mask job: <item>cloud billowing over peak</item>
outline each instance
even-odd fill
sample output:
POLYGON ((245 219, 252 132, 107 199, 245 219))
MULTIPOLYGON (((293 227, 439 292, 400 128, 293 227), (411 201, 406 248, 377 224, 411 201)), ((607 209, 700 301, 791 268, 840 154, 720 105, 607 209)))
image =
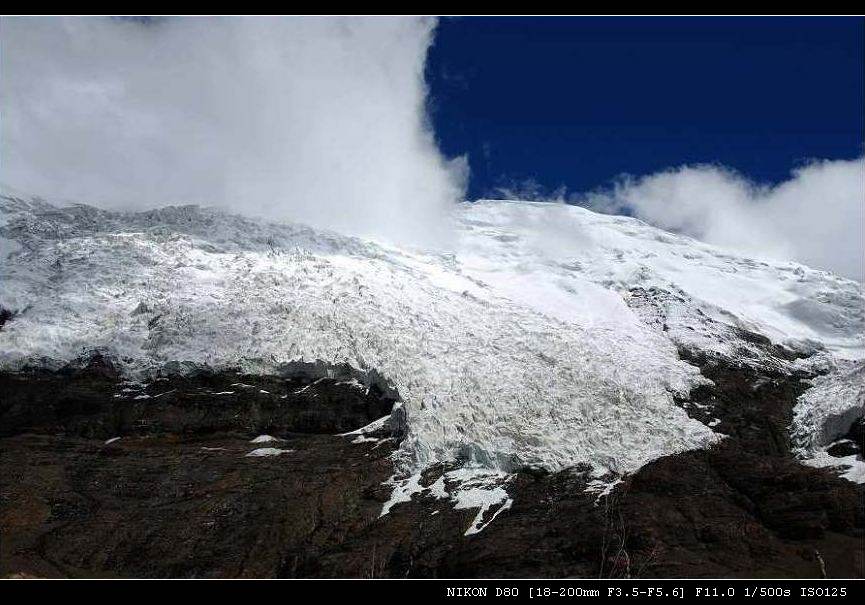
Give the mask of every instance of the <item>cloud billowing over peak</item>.
POLYGON ((464 160, 448 161, 440 155, 428 126, 423 68, 436 24, 434 19, 412 18, 171 18, 145 22, 103 18, 4 18, 2 22, 2 182, 20 190, 53 198, 94 202, 104 206, 132 208, 183 202, 226 207, 250 214, 307 222, 358 234, 417 240, 434 236, 444 210, 464 193, 464 160))

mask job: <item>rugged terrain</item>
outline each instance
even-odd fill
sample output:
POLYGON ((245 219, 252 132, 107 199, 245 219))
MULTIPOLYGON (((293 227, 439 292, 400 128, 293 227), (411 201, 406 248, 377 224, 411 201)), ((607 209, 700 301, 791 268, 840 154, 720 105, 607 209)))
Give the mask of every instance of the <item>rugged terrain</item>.
POLYGON ((0 307, 0 576, 147 577, 861 577, 865 576, 863 485, 862 293, 859 284, 799 266, 743 259, 628 219, 540 205, 482 205, 465 209, 458 225, 464 238, 455 255, 401 251, 300 227, 264 224, 189 207, 127 214, 4 198, 0 307), (551 248, 534 230, 564 221, 578 244, 551 248))
MULTIPOLYGON (((366 425, 394 405, 394 400, 332 377, 309 380, 220 373, 158 380, 145 387, 129 388, 106 361, 96 357, 88 366, 59 372, 35 371, 0 375, 0 478, 0 574, 46 577, 141 576, 166 577, 526 577, 715 577, 863 577, 863 486, 797 463, 791 455, 786 428, 800 383, 742 368, 703 365, 716 385, 702 389, 693 402, 709 406, 731 437, 710 448, 661 458, 643 467, 603 496, 587 490, 587 475, 578 468, 552 473, 535 469, 519 469, 506 485, 514 504, 477 534, 464 536, 478 509, 456 509, 446 501, 421 494, 379 516, 391 493, 385 482, 395 472, 391 457, 401 437, 400 416, 365 436, 337 435, 366 425), (249 457, 250 452, 269 446, 286 453, 249 457), (266 443, 250 443, 264 433, 277 439, 266 443)), ((430 487, 446 468, 440 464, 425 470, 420 484, 430 487)), ((843 453, 862 452, 861 425, 843 453)))

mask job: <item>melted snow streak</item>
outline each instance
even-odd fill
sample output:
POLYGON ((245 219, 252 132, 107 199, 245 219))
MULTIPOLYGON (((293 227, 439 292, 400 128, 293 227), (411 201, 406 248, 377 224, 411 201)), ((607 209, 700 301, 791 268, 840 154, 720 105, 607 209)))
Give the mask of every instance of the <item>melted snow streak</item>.
POLYGON ((244 455, 247 457, 270 457, 277 456, 288 453, 290 453, 294 450, 287 449, 273 448, 257 448, 244 455))
POLYGON ((174 207, 140 213, 111 213, 84 206, 61 208, 4 197, 0 233, 6 257, 0 270, 0 304, 16 314, 0 331, 0 365, 13 368, 29 363, 60 364, 95 348, 112 354, 130 375, 144 375, 170 362, 183 361, 255 372, 278 372, 290 362, 320 360, 378 372, 393 383, 404 402, 409 430, 398 456, 406 471, 457 458, 492 471, 506 473, 526 464, 554 470, 588 464, 597 476, 630 472, 656 457, 711 444, 719 437, 672 402, 702 380, 696 368, 679 360, 673 336, 652 326, 626 303, 632 289, 654 287, 682 293, 684 304, 727 325, 746 327, 779 342, 828 350, 851 359, 862 355, 862 287, 845 279, 792 264, 753 261, 653 228, 631 218, 598 215, 576 207, 512 202, 485 202, 458 206, 453 219, 460 239, 453 254, 396 249, 295 225, 266 223, 193 207, 174 207))

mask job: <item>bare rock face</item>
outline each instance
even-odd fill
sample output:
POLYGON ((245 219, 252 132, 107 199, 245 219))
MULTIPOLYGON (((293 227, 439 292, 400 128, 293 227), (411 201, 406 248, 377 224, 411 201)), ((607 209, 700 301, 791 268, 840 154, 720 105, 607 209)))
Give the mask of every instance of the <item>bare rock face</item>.
POLYGON ((83 368, 66 368, 58 372, 41 369, 0 375, 0 388, 4 394, 1 410, 0 436, 24 431, 49 432, 104 439, 119 435, 205 434, 230 431, 288 432, 326 434, 346 432, 367 424, 389 413, 395 400, 375 384, 368 386, 349 376, 332 378, 298 374, 290 378, 220 373, 199 369, 168 374, 146 385, 123 382, 109 360, 96 355, 83 368))
POLYGON ((25 569, 37 576, 136 576, 181 577, 272 576, 290 572, 297 556, 312 556, 320 546, 337 544, 378 515, 381 505, 366 490, 382 484, 393 471, 388 457, 396 444, 384 433, 376 448, 360 446, 337 434, 362 427, 390 413, 394 400, 376 388, 340 378, 268 377, 206 372, 167 376, 141 386, 122 382, 108 361, 97 357, 84 367, 52 372, 43 370, 0 375, 0 428, 3 442, 1 515, 3 576, 25 569))
POLYGON ((13 313, 8 309, 0 305, 0 328, 2 328, 7 322, 13 318, 13 313))
MULTIPOLYGON (((400 410, 377 432, 363 437, 341 436, 391 413, 396 394, 355 380, 324 375, 250 376, 227 372, 170 373, 145 385, 124 383, 108 360, 96 357, 82 367, 0 374, 0 575, 55 577, 511 577, 663 577, 718 576, 821 577, 820 557, 830 577, 863 577, 863 489, 827 471, 799 465, 792 457, 787 430, 795 397, 806 387, 798 377, 691 356, 690 360, 715 384, 696 390, 683 406, 689 414, 729 436, 715 447, 660 458, 627 477, 605 496, 588 490, 583 468, 553 473, 523 469, 506 486, 514 504, 478 534, 464 535, 478 510, 456 508, 447 500, 420 494, 379 516, 392 491, 385 483, 394 472, 391 456, 406 428, 400 410)), ((853 427, 842 455, 861 452, 861 424, 853 427)), ((431 486, 448 468, 441 464, 425 470, 420 482, 431 486)))

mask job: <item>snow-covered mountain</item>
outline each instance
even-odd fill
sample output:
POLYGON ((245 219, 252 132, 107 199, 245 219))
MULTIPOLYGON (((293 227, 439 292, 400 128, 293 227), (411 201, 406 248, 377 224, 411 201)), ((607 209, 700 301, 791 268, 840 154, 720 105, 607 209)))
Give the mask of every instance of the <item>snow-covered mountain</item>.
MULTIPOLYGON (((751 259, 652 227, 636 219, 598 214, 575 206, 509 201, 466 202, 453 210, 454 241, 444 251, 401 248, 289 224, 264 222, 191 206, 171 207, 140 213, 110 212, 83 205, 56 207, 43 202, 5 197, 0 202, 0 305, 13 315, 0 330, 0 363, 5 370, 31 365, 62 366, 96 350, 108 355, 132 378, 145 379, 159 371, 201 365, 277 374, 297 360, 351 365, 371 382, 382 377, 400 394, 408 421, 408 437, 399 449, 400 462, 407 475, 434 462, 459 459, 499 477, 521 467, 534 466, 554 471, 584 465, 597 479, 628 473, 661 456, 708 446, 724 437, 676 405, 707 380, 679 355, 682 349, 739 363, 769 365, 781 372, 804 370, 826 374, 799 401, 791 430, 804 457, 819 465, 823 450, 863 413, 862 360, 865 356, 865 299, 859 283, 793 263, 751 259), (833 394, 830 408, 817 389, 833 394)), ((397 501, 419 488, 415 481, 394 479, 397 501)))

